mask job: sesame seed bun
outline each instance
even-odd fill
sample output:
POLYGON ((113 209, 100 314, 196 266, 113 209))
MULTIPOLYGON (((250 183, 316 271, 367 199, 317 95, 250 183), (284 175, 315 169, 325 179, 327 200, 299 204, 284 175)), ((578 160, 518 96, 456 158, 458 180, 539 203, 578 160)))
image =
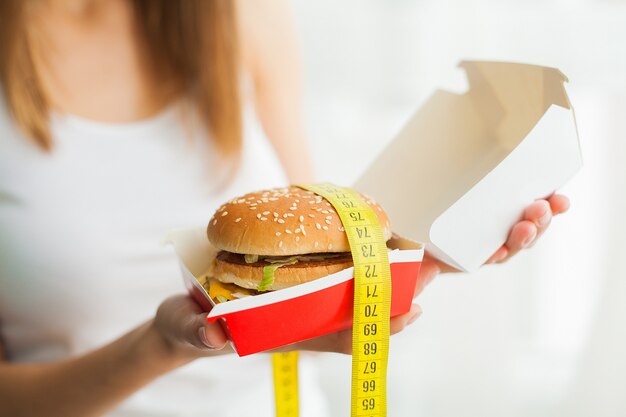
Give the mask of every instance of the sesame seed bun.
MULTIPOLYGON (((340 257, 318 261, 300 261, 292 265, 282 266, 274 271, 274 282, 266 288, 271 291, 280 289, 307 282, 338 272, 353 265, 350 253, 346 253, 340 257)), ((261 261, 249 264, 245 262, 242 255, 221 251, 216 258, 212 278, 225 283, 231 283, 243 288, 256 289, 263 278, 263 267, 269 263, 261 261)))
MULTIPOLYGON (((207 232, 210 242, 219 249, 233 253, 272 256, 281 256, 331 252, 349 252, 350 248, 344 228, 335 210, 328 201, 312 192, 293 186, 289 187, 258 191, 231 200, 218 209, 209 222, 207 232)), ((385 240, 391 239, 391 228, 389 220, 383 208, 371 199, 364 196, 366 202, 372 207, 382 226, 385 240)))

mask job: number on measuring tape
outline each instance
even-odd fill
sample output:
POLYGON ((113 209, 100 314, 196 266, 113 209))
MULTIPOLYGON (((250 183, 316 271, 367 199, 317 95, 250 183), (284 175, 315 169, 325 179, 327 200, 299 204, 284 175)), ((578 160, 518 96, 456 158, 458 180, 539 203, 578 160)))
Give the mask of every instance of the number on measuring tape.
POLYGON ((391 295, 391 275, 386 244, 381 226, 373 210, 356 191, 329 184, 300 185, 301 187, 325 198, 332 204, 340 218, 346 231, 354 263, 354 290, 352 382, 351 416, 356 417, 380 417, 386 415, 386 375, 389 344, 389 326, 391 295))

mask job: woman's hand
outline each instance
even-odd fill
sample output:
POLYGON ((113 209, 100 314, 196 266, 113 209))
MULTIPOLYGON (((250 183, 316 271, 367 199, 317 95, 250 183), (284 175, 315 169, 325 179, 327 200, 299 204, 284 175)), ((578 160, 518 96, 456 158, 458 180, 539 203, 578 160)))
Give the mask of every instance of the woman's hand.
POLYGON ((202 311, 201 307, 188 295, 178 295, 167 298, 159 307, 153 323, 154 328, 160 336, 167 350, 176 357, 192 359, 213 354, 224 349, 227 343, 227 337, 218 322, 207 322, 207 313, 202 311))
MULTIPOLYGON (((209 323, 206 319, 207 313, 203 313, 201 309, 189 296, 180 295, 168 298, 159 308, 153 324, 167 350, 177 357, 192 359, 198 357, 214 355, 220 351, 230 351, 230 348, 224 349, 227 344, 227 337, 218 323, 209 323)), ((523 249, 532 246, 548 227, 553 216, 563 213, 569 208, 569 200, 563 195, 554 195, 546 200, 542 199, 536 201, 525 209, 523 219, 514 225, 505 244, 497 250, 486 263, 500 263, 507 260, 523 249)), ((341 331, 284 347, 275 351, 303 350, 346 353, 351 354, 352 329, 341 331)), ((419 294, 438 273, 459 271, 426 254, 422 264, 415 295, 419 294)), ((414 304, 408 313, 391 319, 391 334, 397 333, 416 320, 421 313, 421 308, 414 304)))
MULTIPOLYGON (((232 352, 230 348, 226 348, 227 338, 219 323, 206 321, 207 314, 187 295, 178 295, 169 298, 160 305, 154 321, 154 327, 160 336, 167 351, 176 357, 185 360, 190 360, 200 357, 232 352)), ((352 347, 352 328, 290 345, 274 350, 278 352, 301 350, 343 353, 350 354, 352 347)), ((413 323, 421 313, 420 307, 414 304, 408 313, 391 319, 390 328, 391 335, 400 332, 409 324, 413 323)))
MULTIPOLYGON (((352 354, 352 327, 344 330, 294 344, 274 350, 277 352, 281 352, 297 350, 302 350, 324 352, 330 352, 348 354, 352 354)), ((408 325, 414 322, 418 319, 422 312, 421 308, 417 304, 413 304, 409 312, 403 315, 397 316, 391 319, 390 324, 390 334, 392 335, 400 332, 408 325)))
MULTIPOLYGON (((541 199, 537 200, 525 209, 522 219, 512 227, 507 240, 489 259, 486 264, 505 262, 521 250, 532 246, 548 227, 553 216, 566 212, 570 204, 568 198, 562 195, 555 194, 547 199, 541 199)), ((422 263, 415 295, 417 295, 433 280, 435 276, 442 272, 459 272, 456 269, 434 258, 425 253, 424 259, 422 263)))

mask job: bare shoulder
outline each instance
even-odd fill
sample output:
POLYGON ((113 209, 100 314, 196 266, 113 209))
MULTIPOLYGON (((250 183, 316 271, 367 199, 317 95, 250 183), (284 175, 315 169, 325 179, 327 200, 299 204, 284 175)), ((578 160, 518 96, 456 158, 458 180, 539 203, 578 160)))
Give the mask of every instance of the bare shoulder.
POLYGON ((267 64, 277 64, 293 55, 297 49, 292 11, 288 0, 236 0, 237 17, 238 21, 242 63, 244 67, 254 73, 260 70, 267 64))

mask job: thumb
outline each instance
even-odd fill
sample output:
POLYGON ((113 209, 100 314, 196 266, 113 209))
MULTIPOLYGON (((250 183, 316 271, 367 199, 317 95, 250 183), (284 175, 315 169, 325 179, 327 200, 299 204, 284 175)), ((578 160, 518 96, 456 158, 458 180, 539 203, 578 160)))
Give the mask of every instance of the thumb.
POLYGON ((211 323, 207 322, 207 313, 202 313, 204 314, 195 315, 180 328, 180 335, 182 340, 197 348, 205 350, 207 349, 218 350, 222 349, 225 345, 227 341, 226 337, 222 329, 218 323, 211 323))
POLYGON ((199 306, 191 299, 187 296, 180 295, 171 297, 165 300, 160 306, 156 314, 155 323, 161 332, 173 345, 193 347, 204 350, 211 349, 218 350, 224 347, 227 340, 225 335, 219 324, 207 322, 207 313, 202 312, 199 306))

